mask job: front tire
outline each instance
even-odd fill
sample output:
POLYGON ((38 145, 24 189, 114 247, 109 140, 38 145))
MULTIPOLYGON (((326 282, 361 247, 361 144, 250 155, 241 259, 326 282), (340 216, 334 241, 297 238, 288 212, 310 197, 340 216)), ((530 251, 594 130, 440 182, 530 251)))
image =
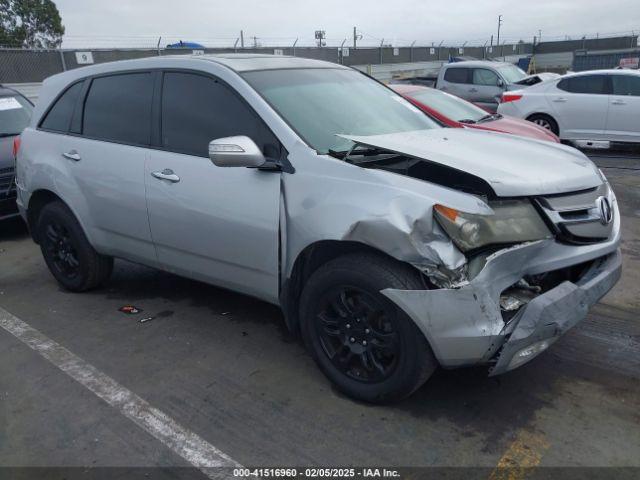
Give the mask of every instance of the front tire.
POLYGON ((43 256, 48 267, 54 277, 65 289, 76 292, 80 292, 96 288, 110 277, 113 267, 113 258, 101 255, 91 246, 78 221, 68 207, 60 201, 54 201, 44 206, 39 216, 36 229, 37 235, 43 256))
POLYGON ((437 362, 425 337, 412 320, 380 291, 387 288, 417 290, 425 288, 418 273, 411 267, 375 254, 349 254, 329 262, 312 274, 303 290, 300 303, 301 332, 307 348, 320 368, 339 390, 356 399, 374 403, 387 403, 407 397, 425 382, 437 367, 437 362))

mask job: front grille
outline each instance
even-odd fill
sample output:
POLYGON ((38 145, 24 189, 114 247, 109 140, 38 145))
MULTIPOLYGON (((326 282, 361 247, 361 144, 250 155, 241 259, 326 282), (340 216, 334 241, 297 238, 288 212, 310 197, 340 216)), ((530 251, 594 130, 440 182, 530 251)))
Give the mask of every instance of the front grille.
POLYGON ((606 198, 613 216, 612 194, 607 184, 603 184, 599 187, 575 193, 564 195, 554 195, 538 197, 535 200, 546 220, 555 230, 558 240, 576 244, 586 244, 600 242, 610 237, 613 226, 613 219, 603 216, 600 197, 606 198))
POLYGON ((14 168, 10 167, 0 169, 0 198, 10 197, 15 195, 16 192, 15 187, 15 181, 14 168))

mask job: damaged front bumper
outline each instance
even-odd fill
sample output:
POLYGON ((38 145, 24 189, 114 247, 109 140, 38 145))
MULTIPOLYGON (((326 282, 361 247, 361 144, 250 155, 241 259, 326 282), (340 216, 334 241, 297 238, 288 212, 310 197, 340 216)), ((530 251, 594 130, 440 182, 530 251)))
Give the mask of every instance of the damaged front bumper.
POLYGON ((425 335, 441 365, 446 368, 482 364, 492 364, 491 375, 503 373, 523 364, 545 349, 562 334, 585 317, 589 308, 593 305, 613 287, 621 276, 621 262, 619 224, 617 220, 611 240, 597 244, 576 246, 563 244, 550 239, 519 245, 499 251, 488 257, 482 270, 466 285, 455 289, 421 290, 406 290, 388 289, 381 291, 410 316, 425 335), (503 292, 527 275, 538 275, 585 263, 592 262, 577 280, 562 282, 531 300, 508 320, 503 316, 500 305, 500 297, 503 292))

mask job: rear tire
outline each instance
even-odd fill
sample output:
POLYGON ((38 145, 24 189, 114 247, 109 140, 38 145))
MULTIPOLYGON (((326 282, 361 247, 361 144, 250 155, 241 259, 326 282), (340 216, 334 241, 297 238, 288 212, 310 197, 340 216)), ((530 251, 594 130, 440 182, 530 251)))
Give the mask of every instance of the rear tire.
POLYGON ((60 201, 54 201, 44 206, 39 216, 36 229, 43 256, 48 267, 55 279, 66 289, 76 292, 81 292, 95 288, 100 285, 110 277, 113 267, 113 258, 101 255, 91 246, 78 221, 68 207, 60 201))
POLYGON ((556 135, 559 135, 559 128, 557 123, 551 116, 544 114, 535 114, 528 117, 527 120, 545 129, 550 131, 556 135))
POLYGON ((305 285, 300 300, 300 324, 302 336, 307 348, 320 368, 339 390, 356 399, 374 403, 393 402, 409 396, 429 378, 438 364, 425 337, 406 313, 379 291, 386 289, 421 290, 425 288, 418 273, 411 267, 381 256, 366 253, 346 255, 330 261, 312 274, 305 285))

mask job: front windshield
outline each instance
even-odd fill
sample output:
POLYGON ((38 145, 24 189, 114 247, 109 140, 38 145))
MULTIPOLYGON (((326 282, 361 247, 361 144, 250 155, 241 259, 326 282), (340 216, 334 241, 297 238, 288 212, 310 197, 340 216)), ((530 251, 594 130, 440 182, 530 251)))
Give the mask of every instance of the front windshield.
POLYGON ((512 84, 521 80, 528 75, 522 70, 514 65, 506 65, 499 67, 499 71, 504 79, 508 84, 512 84))
POLYGON ((31 104, 21 96, 15 95, 10 96, 0 96, 0 136, 6 136, 19 135, 29 122, 33 108, 31 104))
POLYGON ((319 69, 289 69, 246 72, 243 76, 271 105, 286 122, 313 148, 322 154, 332 151, 343 151, 352 147, 353 143, 335 135, 372 135, 441 128, 409 102, 389 89, 360 73, 352 70, 323 68, 319 69))
POLYGON ((409 92, 407 95, 428 107, 429 107, 449 118, 459 122, 463 121, 476 122, 480 120, 487 115, 487 112, 471 103, 449 94, 435 89, 425 89, 409 92))

